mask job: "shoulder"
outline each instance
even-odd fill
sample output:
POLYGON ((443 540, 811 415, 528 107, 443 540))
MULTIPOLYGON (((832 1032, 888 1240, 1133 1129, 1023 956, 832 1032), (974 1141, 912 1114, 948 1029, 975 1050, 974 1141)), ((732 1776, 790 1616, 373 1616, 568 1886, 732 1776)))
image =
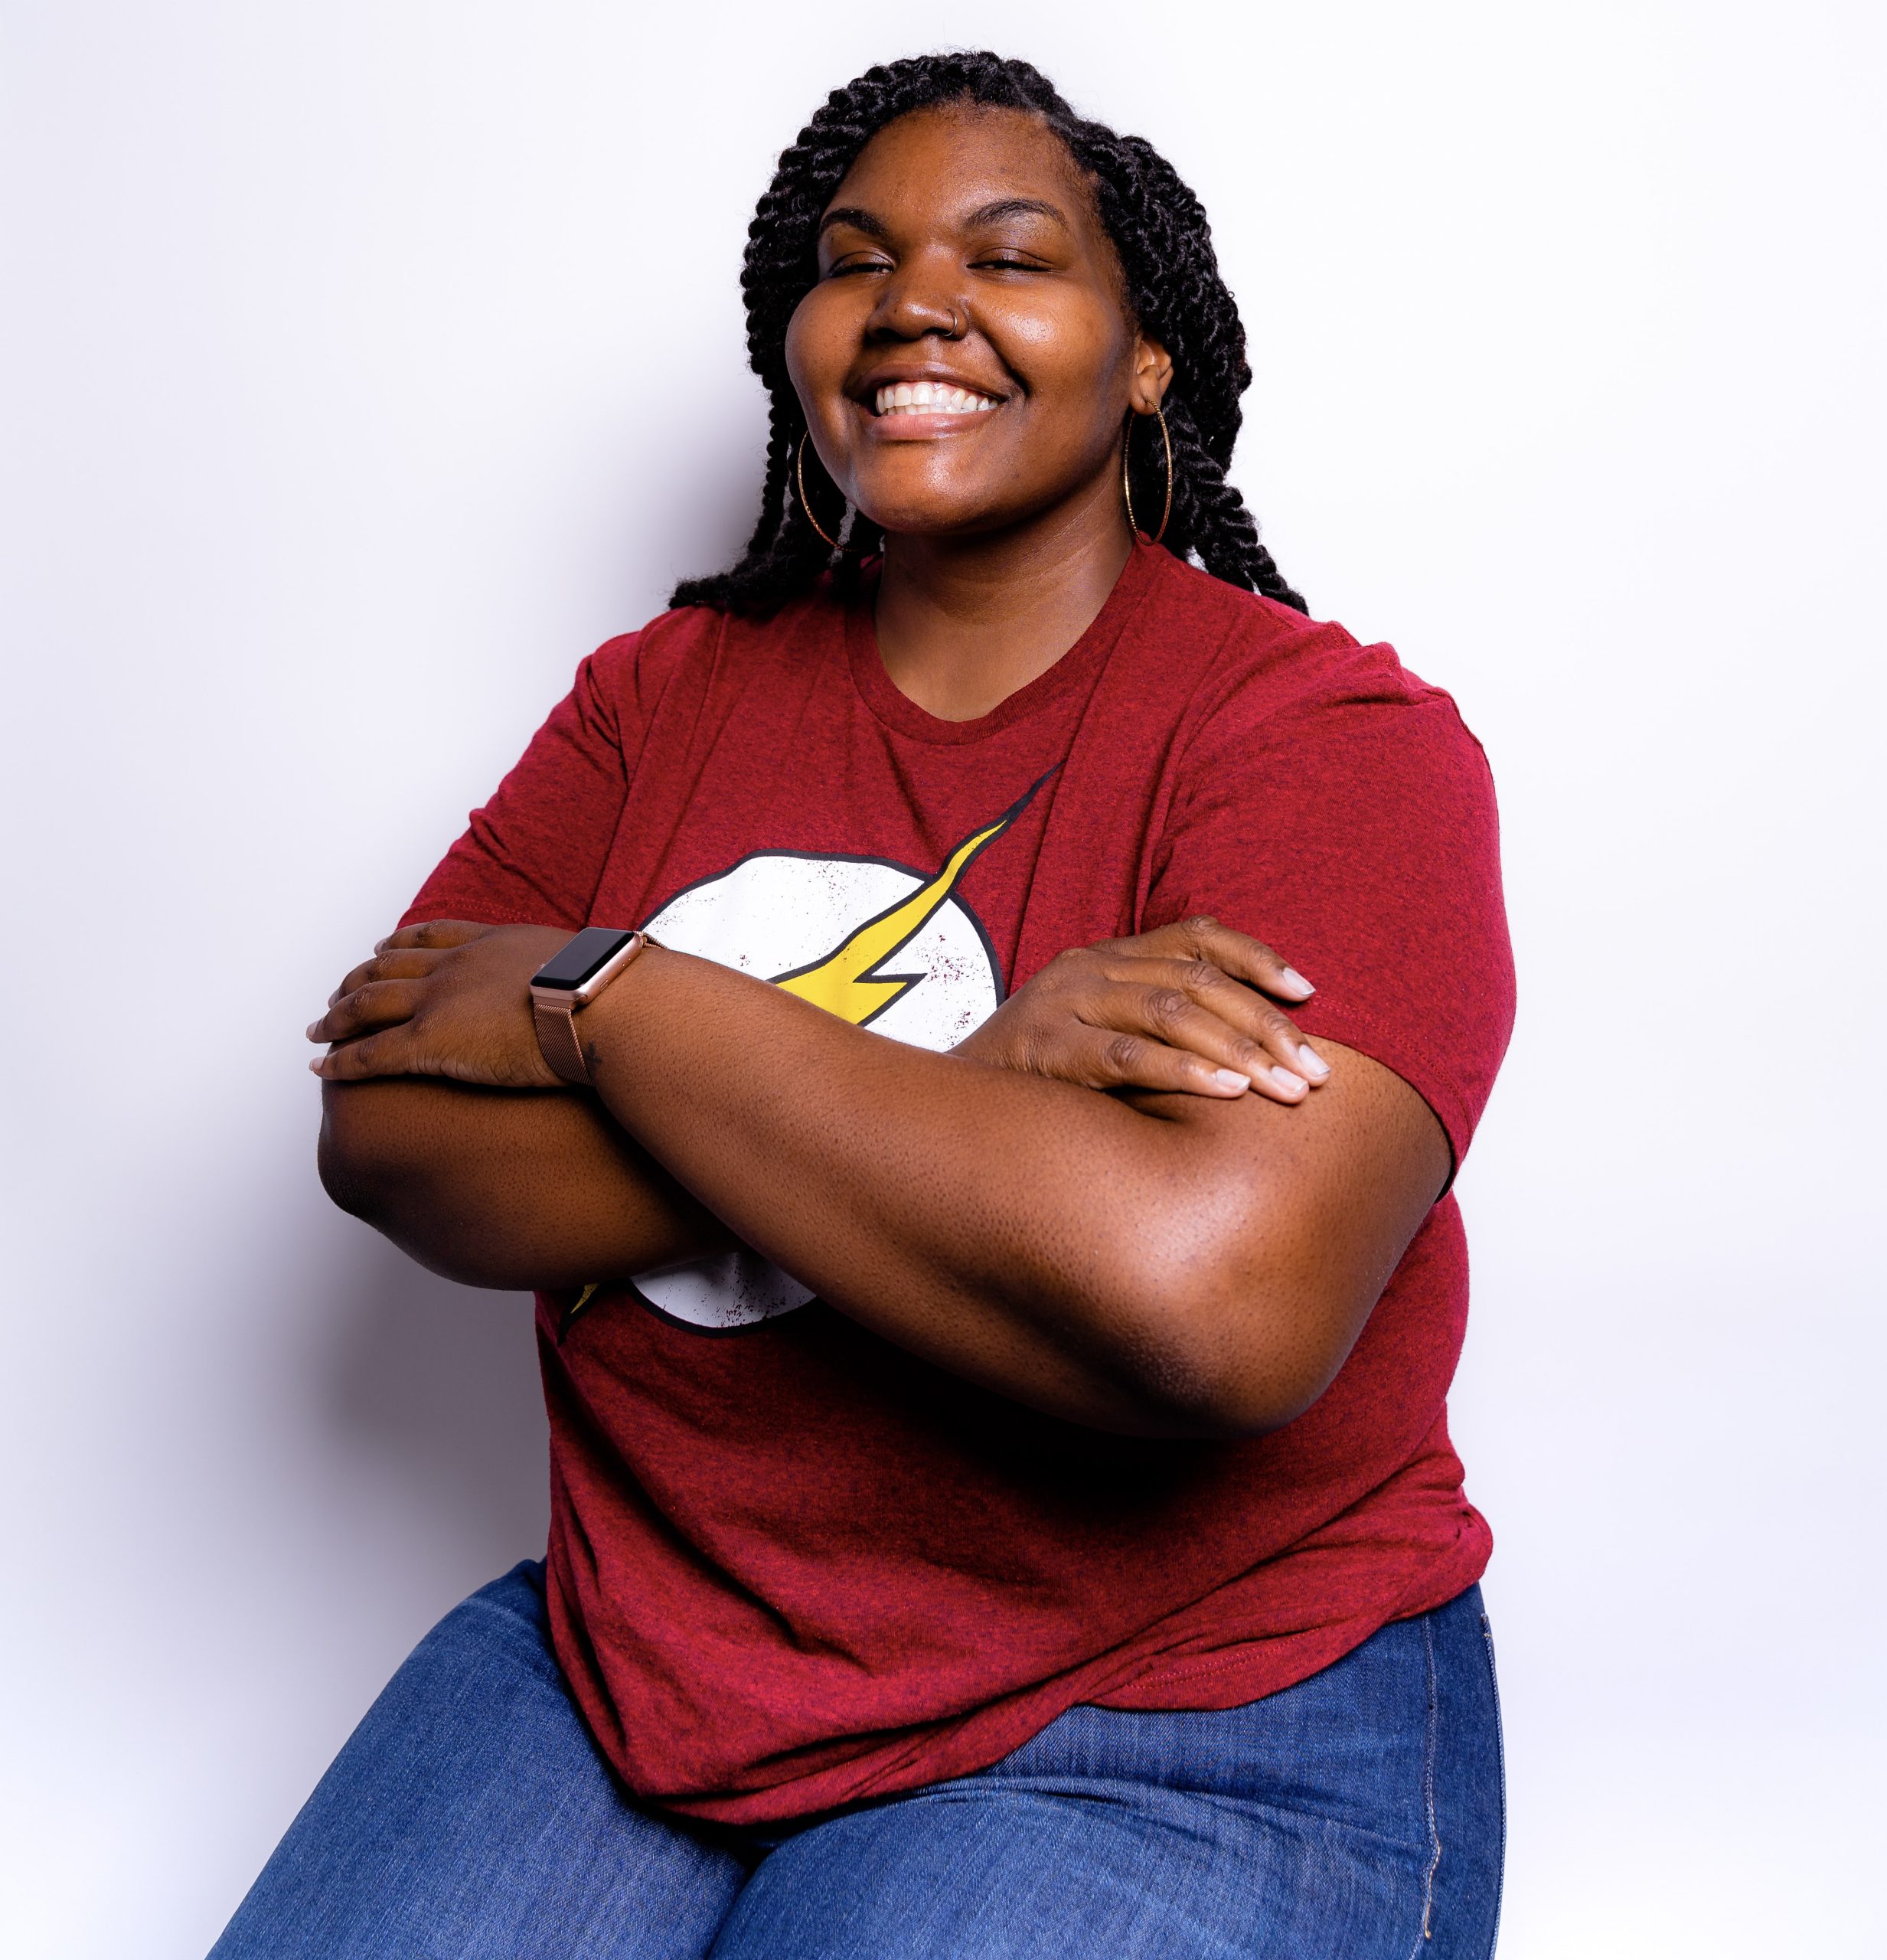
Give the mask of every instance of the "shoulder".
POLYGON ((841 604, 821 587, 763 618, 746 618, 697 604, 669 609, 636 629, 614 636, 598 647, 584 665, 593 684, 619 702, 632 701, 646 714, 675 681, 690 675, 707 675, 726 658, 736 658, 745 670, 771 658, 792 658, 810 642, 829 637, 844 615, 841 604))
POLYGON ((597 647, 584 664, 595 684, 612 693, 638 691, 651 680, 664 678, 694 658, 711 655, 725 616, 705 606, 687 606, 666 610, 640 627, 613 635, 597 647))
POLYGON ((1178 743, 1183 763, 1189 750, 1218 760, 1229 749, 1299 749, 1308 755, 1331 745, 1360 744, 1408 769, 1425 770, 1441 762, 1458 765, 1477 781, 1486 775, 1485 756, 1451 695, 1406 668, 1388 642, 1363 642, 1337 622, 1313 620, 1287 606, 1170 559, 1154 593, 1153 631, 1191 670, 1192 694, 1178 743))

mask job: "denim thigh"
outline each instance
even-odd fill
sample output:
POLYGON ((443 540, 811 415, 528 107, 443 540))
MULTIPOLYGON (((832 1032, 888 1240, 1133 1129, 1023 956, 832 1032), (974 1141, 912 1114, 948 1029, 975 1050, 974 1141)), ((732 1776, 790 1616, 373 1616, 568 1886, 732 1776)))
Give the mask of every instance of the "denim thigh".
POLYGON ((1131 1713, 1078 1707, 991 1769, 813 1825, 779 1842, 743 1891, 711 1949, 722 1960, 1206 1960, 1249 1955, 1289 1960, 1487 1960, 1496 1936, 1503 1852, 1503 1806, 1498 1713, 1487 1625, 1477 1587, 1432 1613, 1386 1626, 1349 1655, 1294 1687, 1226 1712, 1131 1713))
POLYGON ((746 1875, 747 1860, 634 1806, 610 1776, 574 1707, 550 1649, 540 1566, 527 1563, 470 1597, 426 1635, 370 1710, 292 1825, 213 1951, 211 1960, 700 1960, 746 1875))
POLYGON ((549 1648, 540 1566, 526 1563, 467 1600, 429 1635, 383 1693, 302 1810, 212 1953, 222 1960, 1065 1960, 1263 1955, 1280 1960, 1482 1960, 1493 1949, 1502 1856, 1501 1761, 1490 1645, 1477 1589, 1422 1619, 1395 1624, 1309 1681, 1227 1712, 1140 1713, 1078 1707, 990 1769, 801 1828, 717 1838, 637 1808, 610 1777, 570 1700, 549 1648))

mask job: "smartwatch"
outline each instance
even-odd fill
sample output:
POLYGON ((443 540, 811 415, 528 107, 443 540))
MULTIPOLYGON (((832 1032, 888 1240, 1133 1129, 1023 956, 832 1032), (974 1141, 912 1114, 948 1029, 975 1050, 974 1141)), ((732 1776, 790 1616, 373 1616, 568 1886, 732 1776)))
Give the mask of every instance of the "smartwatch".
POLYGON ((594 926, 579 930, 532 976, 530 988, 537 1035, 544 1059, 559 1076, 577 1086, 590 1086, 590 1079, 573 1021, 576 1011, 595 999, 647 946, 658 943, 642 932, 594 926))

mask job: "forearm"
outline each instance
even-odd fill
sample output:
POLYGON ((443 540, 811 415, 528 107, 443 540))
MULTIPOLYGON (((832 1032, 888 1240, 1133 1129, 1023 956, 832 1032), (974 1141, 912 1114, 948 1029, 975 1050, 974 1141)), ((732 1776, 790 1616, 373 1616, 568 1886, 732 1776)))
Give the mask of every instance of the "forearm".
POLYGON ((1182 1126, 1108 1096, 882 1040, 785 993, 712 964, 658 951, 644 956, 580 1021, 599 1091, 617 1119, 731 1229, 852 1317, 939 1365, 1069 1419, 1110 1428, 1171 1433, 1193 1431, 1196 1384, 1185 1378, 1197 1338, 1194 1279, 1216 1184, 1188 1160, 1182 1126))
POLYGON ((629 1277, 680 1260, 723 1250, 732 1242, 726 1229, 614 1123, 593 1099, 560 1091, 518 1093, 410 1076, 351 1083, 325 1083, 319 1160, 322 1181, 337 1204, 374 1227, 424 1266, 466 1284, 502 1289, 550 1288, 629 1277))
MULTIPOLYGON (((945 1369, 1072 1421, 1153 1434, 1245 1435, 1289 1423, 1327 1387, 1447 1175, 1448 1142, 1422 1096, 1380 1063, 1327 1041, 1317 1094, 1291 1106, 1251 1093, 1112 1094, 1037 1073, 890 1042, 751 975, 657 947, 635 959, 576 1021, 601 1103, 555 1088, 532 1029, 524 982, 560 942, 555 929, 441 921, 402 929, 351 975, 309 1034, 334 1044, 315 1066, 329 1086, 322 1172, 333 1195, 433 1268, 474 1283, 509 1288, 624 1279, 745 1241, 860 1323, 945 1369)), ((999 1011, 1027 1056, 1030 1014, 1056 1025, 1086 984, 1066 955, 999 1011)), ((1169 1030, 1185 1001, 1164 984, 1149 991, 1140 1022, 1169 1030)), ((1205 1045, 1250 1073, 1263 1054, 1213 1036, 1205 1045)), ((1116 975, 1099 994, 1101 1016, 1122 1011, 1116 975)))

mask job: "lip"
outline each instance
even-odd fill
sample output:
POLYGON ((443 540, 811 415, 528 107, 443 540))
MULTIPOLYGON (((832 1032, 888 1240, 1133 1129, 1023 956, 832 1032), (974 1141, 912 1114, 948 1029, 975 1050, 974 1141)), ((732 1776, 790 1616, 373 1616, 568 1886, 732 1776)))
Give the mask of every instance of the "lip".
POLYGON ((845 392, 867 433, 876 439, 889 441, 921 439, 964 434, 1000 413, 1012 398, 1011 391, 946 365, 933 362, 916 364, 891 363, 872 369, 845 392), (915 413, 907 410, 892 417, 879 416, 872 405, 878 390, 883 387, 921 381, 934 382, 988 397, 996 407, 971 414, 945 411, 915 413), (895 429, 886 427, 886 422, 895 422, 895 429))

